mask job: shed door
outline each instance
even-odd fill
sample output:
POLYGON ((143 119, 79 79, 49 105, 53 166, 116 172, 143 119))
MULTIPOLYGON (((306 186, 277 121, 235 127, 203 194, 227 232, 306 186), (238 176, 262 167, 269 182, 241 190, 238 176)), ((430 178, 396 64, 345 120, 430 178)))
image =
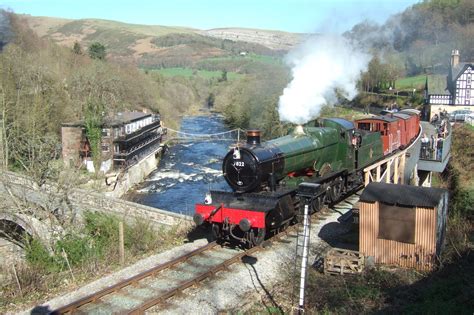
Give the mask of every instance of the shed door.
POLYGON ((404 207, 385 204, 379 201, 379 225, 378 238, 400 242, 415 244, 415 216, 416 212, 415 208, 404 207))

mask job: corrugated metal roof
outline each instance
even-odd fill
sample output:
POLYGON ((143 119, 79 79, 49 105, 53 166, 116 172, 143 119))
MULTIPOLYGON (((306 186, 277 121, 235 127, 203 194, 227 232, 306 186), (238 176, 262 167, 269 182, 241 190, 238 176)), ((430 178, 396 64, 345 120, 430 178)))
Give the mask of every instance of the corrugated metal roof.
POLYGON ((412 206, 421 207, 434 207, 438 205, 443 195, 447 194, 447 190, 439 188, 433 188, 405 185, 401 185, 371 182, 364 190, 360 198, 360 201, 365 202, 373 202, 377 201, 392 205, 412 206))

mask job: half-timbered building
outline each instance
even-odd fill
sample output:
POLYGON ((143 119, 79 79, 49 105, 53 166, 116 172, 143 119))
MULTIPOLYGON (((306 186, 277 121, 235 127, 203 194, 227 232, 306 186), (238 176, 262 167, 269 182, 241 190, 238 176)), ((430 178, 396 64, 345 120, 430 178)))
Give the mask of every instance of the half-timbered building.
POLYGON ((474 62, 460 62, 460 55, 458 50, 453 50, 451 56, 450 69, 447 76, 447 80, 446 84, 443 88, 431 86, 427 83, 425 88, 426 90, 426 102, 430 115, 430 119, 435 115, 445 111, 450 113, 456 110, 465 109, 474 111, 474 85, 472 82, 474 78, 474 62))

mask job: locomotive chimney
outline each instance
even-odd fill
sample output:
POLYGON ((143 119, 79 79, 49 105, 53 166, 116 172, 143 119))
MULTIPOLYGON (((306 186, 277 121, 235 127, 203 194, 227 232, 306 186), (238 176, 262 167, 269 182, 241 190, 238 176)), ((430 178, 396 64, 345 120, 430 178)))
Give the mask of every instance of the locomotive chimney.
POLYGON ((297 125, 295 128, 294 133, 295 131, 295 134, 299 135, 303 135, 305 134, 304 129, 302 125, 297 125))
POLYGON ((260 143, 260 138, 261 134, 260 130, 248 130, 247 133, 247 144, 252 145, 259 145, 260 143))

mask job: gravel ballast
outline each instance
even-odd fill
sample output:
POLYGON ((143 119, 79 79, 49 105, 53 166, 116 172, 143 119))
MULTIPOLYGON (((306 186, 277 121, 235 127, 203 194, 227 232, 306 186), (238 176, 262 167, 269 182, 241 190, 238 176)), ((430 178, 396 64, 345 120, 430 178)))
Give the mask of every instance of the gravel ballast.
MULTIPOLYGON (((221 311, 245 311, 250 306, 257 302, 284 279, 284 274, 292 271, 293 258, 296 247, 296 233, 292 232, 280 242, 276 241, 271 243, 269 247, 247 258, 245 263, 238 263, 231 265, 227 271, 220 272, 213 277, 203 281, 197 286, 187 289, 184 293, 167 300, 166 304, 151 308, 149 313, 170 314, 184 314, 192 312, 194 314, 215 314, 221 311)), ((122 280, 129 278, 146 270, 190 252, 208 243, 206 239, 200 239, 172 249, 166 252, 149 257, 117 272, 100 279, 63 296, 55 298, 41 305, 53 310, 103 289, 122 280)), ((334 236, 342 234, 347 231, 347 227, 338 223, 337 219, 351 207, 338 206, 318 218, 313 217, 311 228, 311 239, 310 244, 311 252, 309 264, 312 264, 316 257, 326 248, 334 236)), ((21 313, 30 315, 31 309, 21 313)))

